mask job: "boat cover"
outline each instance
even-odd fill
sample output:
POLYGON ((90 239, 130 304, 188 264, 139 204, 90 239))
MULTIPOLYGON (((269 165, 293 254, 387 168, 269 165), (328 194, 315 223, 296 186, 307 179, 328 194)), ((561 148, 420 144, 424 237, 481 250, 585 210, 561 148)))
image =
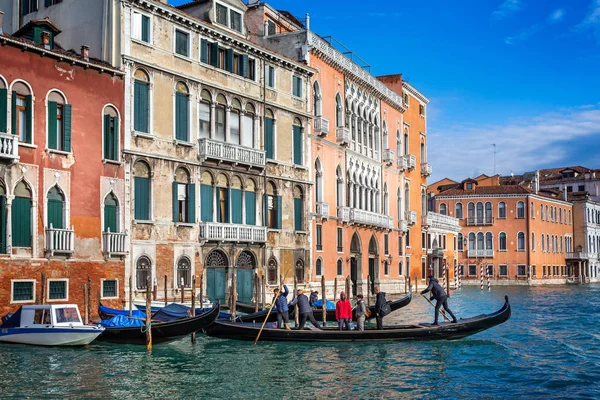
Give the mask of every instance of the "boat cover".
MULTIPOLYGON (((326 309, 331 310, 335 310, 335 303, 332 302, 328 300, 326 300, 326 309)), ((316 301, 311 305, 315 308, 322 308, 322 299, 320 299, 316 301)))
MULTIPOLYGON (((129 316, 129 310, 120 310, 107 307, 100 305, 99 308, 100 311, 106 314, 113 315, 129 316)), ((146 318, 146 314, 138 310, 134 309, 132 311, 132 317, 135 318, 146 318)))
MULTIPOLYGON (((162 308, 154 314, 152 318, 159 321, 166 322, 175 320, 187 317, 191 317, 191 308, 180 304, 172 303, 162 308)), ((202 313, 204 309, 198 308, 196 310, 196 316, 202 313)))
POLYGON ((108 320, 103 320, 101 323, 102 326, 106 328, 117 327, 127 327, 144 326, 145 322, 137 319, 131 319, 124 315, 118 315, 108 320))
POLYGON ((8 315, 2 318, 3 321, 0 327, 4 329, 5 328, 16 328, 20 327, 21 317, 21 306, 15 313, 9 316, 8 315))

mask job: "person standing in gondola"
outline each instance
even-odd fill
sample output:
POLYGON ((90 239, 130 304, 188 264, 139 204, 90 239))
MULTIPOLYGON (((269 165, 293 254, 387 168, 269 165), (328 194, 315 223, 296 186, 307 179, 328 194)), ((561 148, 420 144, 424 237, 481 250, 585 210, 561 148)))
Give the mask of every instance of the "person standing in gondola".
POLYGON ((384 316, 382 312, 383 307, 387 302, 385 297, 385 293, 380 291, 380 287, 375 285, 374 292, 376 295, 375 311, 376 315, 377 329, 379 330, 383 329, 383 318, 384 316))
POLYGON ((311 291, 309 299, 310 306, 313 307, 315 302, 318 301, 318 291, 311 291))
POLYGON ((449 313, 452 318, 452 323, 456 323, 457 319, 451 310, 449 309, 447 301, 448 297, 447 294, 436 278, 430 275, 429 277, 428 275, 429 283, 428 287, 421 292, 423 295, 431 290, 431 297, 436 300, 434 322, 432 325, 437 326, 438 322, 440 307, 443 306, 444 310, 449 313))
POLYGON ((367 307, 367 306, 363 299, 363 295, 359 294, 358 296, 357 294, 356 314, 357 320, 357 329, 361 331, 364 331, 364 324, 366 319, 367 307))
POLYGON ((343 290, 340 294, 340 300, 336 304, 336 319, 338 322, 338 326, 339 330, 343 330, 345 325, 345 329, 350 330, 349 323, 352 319, 352 309, 350 301, 346 298, 346 294, 343 290))
POLYGON ((277 328, 281 329, 282 325, 282 321, 284 328, 290 330, 289 323, 289 310, 287 300, 287 296, 289 291, 286 285, 283 285, 283 291, 281 294, 279 288, 274 289, 274 294, 276 298, 275 302, 275 306, 277 314, 277 328))
POLYGON ((303 289, 298 289, 296 297, 289 303, 289 307, 293 307, 297 304, 298 305, 299 319, 299 323, 296 329, 300 330, 304 329, 304 326, 307 320, 309 320, 315 328, 322 329, 314 317, 312 309, 310 305, 308 297, 303 294, 303 289))

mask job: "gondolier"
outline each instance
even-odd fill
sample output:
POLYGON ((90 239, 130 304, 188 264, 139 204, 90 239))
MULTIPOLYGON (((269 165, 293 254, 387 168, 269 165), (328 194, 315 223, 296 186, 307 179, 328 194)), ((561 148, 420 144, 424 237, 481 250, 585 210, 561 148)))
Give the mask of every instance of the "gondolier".
POLYGON ((277 314, 277 327, 279 330, 282 326, 282 321, 285 328, 289 330, 289 310, 287 302, 287 296, 289 291, 286 285, 283 285, 283 292, 280 292, 279 288, 274 289, 274 294, 276 298, 275 302, 275 306, 277 314))
POLYGON ((296 297, 289 303, 289 307, 294 307, 297 303, 298 307, 299 317, 299 323, 296 329, 300 330, 304 329, 304 325, 308 319, 316 328, 321 329, 321 328, 317 321, 315 320, 311 306, 310 306, 308 297, 303 294, 303 289, 298 289, 297 292, 296 297))
POLYGON ((449 313, 452 318, 452 323, 458 322, 455 316, 449 308, 447 302, 448 297, 447 294, 436 278, 430 275, 429 277, 428 275, 429 283, 428 287, 421 292, 423 295, 430 291, 433 298, 437 301, 435 306, 434 323, 431 325, 438 325, 438 321, 440 308, 442 306, 447 313, 449 313))
POLYGON ((380 287, 375 285, 374 292, 376 295, 375 313, 376 315, 377 329, 383 329, 383 318, 384 316, 382 312, 383 307, 387 302, 385 297, 385 293, 380 291, 380 287))

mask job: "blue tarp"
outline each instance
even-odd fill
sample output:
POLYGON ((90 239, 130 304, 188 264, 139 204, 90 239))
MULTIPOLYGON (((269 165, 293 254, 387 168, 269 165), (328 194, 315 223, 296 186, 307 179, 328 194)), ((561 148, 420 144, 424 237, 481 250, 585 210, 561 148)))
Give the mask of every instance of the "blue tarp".
POLYGON ((101 323, 102 326, 106 328, 115 327, 128 327, 143 326, 145 325, 144 321, 139 320, 135 319, 131 319, 123 315, 118 315, 108 320, 103 320, 101 323))
POLYGON ((8 315, 2 318, 3 322, 0 326, 2 328, 16 328, 20 327, 21 311, 21 306, 15 313, 9 316, 8 315))
MULTIPOLYGON (((171 321, 187 317, 191 317, 191 308, 180 304, 172 303, 162 308, 153 315, 151 319, 166 322, 171 321)), ((197 307, 196 312, 196 316, 203 313, 203 309, 197 307)))
MULTIPOLYGON (((326 309, 331 310, 335 310, 335 304, 332 302, 327 300, 326 303, 326 309)), ((323 300, 319 299, 312 304, 313 307, 318 308, 322 308, 322 301, 323 300)))
MULTIPOLYGON (((129 310, 122 310, 114 309, 107 307, 103 306, 99 306, 99 310, 104 313, 117 316, 115 315, 129 316, 129 310)), ((146 318, 146 314, 138 310, 133 309, 132 312, 132 317, 135 318, 146 318)))

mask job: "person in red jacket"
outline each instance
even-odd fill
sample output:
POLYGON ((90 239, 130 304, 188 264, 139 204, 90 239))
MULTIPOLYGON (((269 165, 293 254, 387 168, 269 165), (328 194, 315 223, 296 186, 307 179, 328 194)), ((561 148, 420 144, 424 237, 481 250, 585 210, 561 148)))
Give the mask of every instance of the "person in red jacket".
POLYGON ((345 325, 345 329, 350 330, 349 323, 352 319, 352 309, 350 301, 346 298, 346 294, 342 291, 340 294, 340 300, 336 304, 336 318, 338 322, 338 326, 339 330, 343 330, 345 325))

